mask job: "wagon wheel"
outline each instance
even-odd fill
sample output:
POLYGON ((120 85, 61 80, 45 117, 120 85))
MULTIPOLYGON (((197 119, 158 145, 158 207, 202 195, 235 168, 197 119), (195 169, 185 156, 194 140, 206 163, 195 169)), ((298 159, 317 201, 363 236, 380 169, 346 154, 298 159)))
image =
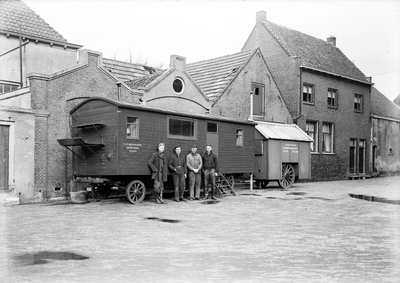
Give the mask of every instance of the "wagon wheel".
POLYGON ((220 183, 218 183, 216 184, 215 195, 217 195, 221 198, 223 198, 223 196, 224 192, 220 183))
POLYGON ((111 192, 111 190, 110 185, 106 184, 92 184, 92 192, 95 199, 107 199, 111 192))
POLYGON ((129 183, 126 188, 126 196, 129 201, 133 204, 140 204, 143 200, 145 197, 146 193, 146 189, 144 183, 138 180, 134 180, 129 183))
POLYGON ((288 189, 289 188, 293 185, 295 178, 295 174, 293 166, 289 164, 283 164, 282 167, 282 173, 281 177, 278 181, 279 186, 284 189, 288 189))

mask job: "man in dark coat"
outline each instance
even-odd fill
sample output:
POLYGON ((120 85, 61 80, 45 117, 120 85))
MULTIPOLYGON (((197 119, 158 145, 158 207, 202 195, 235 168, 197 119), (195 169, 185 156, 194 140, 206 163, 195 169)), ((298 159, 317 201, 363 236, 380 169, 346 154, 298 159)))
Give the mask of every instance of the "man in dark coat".
POLYGON ((184 196, 185 186, 185 179, 187 175, 186 158, 181 153, 181 147, 179 146, 175 146, 174 151, 174 153, 170 156, 169 161, 169 168, 172 174, 173 178, 175 193, 175 201, 179 202, 180 200, 185 201, 183 197, 184 196))
POLYGON ((205 195, 203 199, 207 199, 208 198, 209 188, 209 183, 211 183, 211 195, 212 199, 216 200, 215 193, 216 185, 215 180, 218 175, 219 169, 219 164, 217 156, 212 152, 212 148, 211 144, 206 146, 206 151, 203 155, 202 157, 203 165, 203 169, 205 185, 205 195))
POLYGON ((156 204, 162 204, 166 203, 162 199, 162 195, 164 188, 164 184, 167 180, 167 169, 168 165, 165 159, 164 153, 165 147, 165 143, 159 143, 158 146, 158 151, 154 152, 151 156, 148 162, 148 166, 151 168, 152 174, 151 178, 154 180, 154 189, 153 191, 155 196, 155 200, 156 204))

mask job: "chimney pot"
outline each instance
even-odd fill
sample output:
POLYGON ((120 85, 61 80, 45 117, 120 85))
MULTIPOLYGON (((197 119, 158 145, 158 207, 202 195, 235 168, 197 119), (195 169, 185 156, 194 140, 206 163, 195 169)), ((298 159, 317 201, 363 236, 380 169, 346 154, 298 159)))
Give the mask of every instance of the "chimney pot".
POLYGON ((264 11, 258 11, 260 12, 256 12, 256 23, 260 23, 266 21, 267 19, 267 13, 264 11))
POLYGON ((327 43, 331 44, 332 46, 336 47, 336 37, 332 36, 331 36, 327 38, 327 43))

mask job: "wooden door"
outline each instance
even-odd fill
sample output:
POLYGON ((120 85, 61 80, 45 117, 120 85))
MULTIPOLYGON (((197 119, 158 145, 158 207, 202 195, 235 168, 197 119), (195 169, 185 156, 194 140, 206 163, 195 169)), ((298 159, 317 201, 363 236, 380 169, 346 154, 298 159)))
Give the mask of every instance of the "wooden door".
POLYGON ((8 189, 9 164, 9 126, 0 125, 0 189, 8 189))

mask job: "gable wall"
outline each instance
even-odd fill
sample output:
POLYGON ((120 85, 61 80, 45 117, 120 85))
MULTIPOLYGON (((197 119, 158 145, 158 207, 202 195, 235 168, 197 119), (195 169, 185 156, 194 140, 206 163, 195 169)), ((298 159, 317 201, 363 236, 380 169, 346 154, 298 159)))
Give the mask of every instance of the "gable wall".
POLYGON ((192 82, 183 71, 175 70, 166 77, 151 89, 144 95, 143 99, 147 101, 147 105, 160 108, 193 113, 205 114, 208 108, 210 110, 210 104, 195 85, 192 82), (184 80, 185 86, 182 94, 176 94, 172 87, 175 77, 179 77, 184 80))
MULTIPOLYGON (((54 187, 67 187, 72 174, 71 161, 71 153, 67 149, 63 148, 58 144, 57 139, 70 137, 69 120, 69 112, 73 107, 86 98, 96 96, 105 97, 117 100, 118 92, 115 80, 98 68, 100 61, 99 55, 93 53, 88 56, 88 65, 61 76, 56 76, 47 81, 45 78, 31 77, 32 106, 35 110, 36 123, 35 128, 36 135, 35 142, 35 192, 46 190, 54 194, 54 187)), ((123 88, 121 88, 121 101, 132 103, 139 103, 139 97, 131 94, 123 88)))
POLYGON ((264 85, 265 91, 264 108, 265 106, 265 116, 259 120, 261 120, 285 123, 292 122, 291 116, 267 67, 260 54, 255 54, 248 63, 216 102, 213 106, 212 113, 217 115, 247 119, 250 113, 250 95, 252 83, 258 83, 264 85))
POLYGON ((300 61, 296 58, 291 58, 282 48, 266 29, 265 27, 260 24, 256 24, 255 28, 250 35, 248 40, 242 50, 254 49, 258 47, 260 48, 275 81, 287 105, 292 116, 295 117, 298 115, 299 85, 300 76, 299 69, 300 61))

